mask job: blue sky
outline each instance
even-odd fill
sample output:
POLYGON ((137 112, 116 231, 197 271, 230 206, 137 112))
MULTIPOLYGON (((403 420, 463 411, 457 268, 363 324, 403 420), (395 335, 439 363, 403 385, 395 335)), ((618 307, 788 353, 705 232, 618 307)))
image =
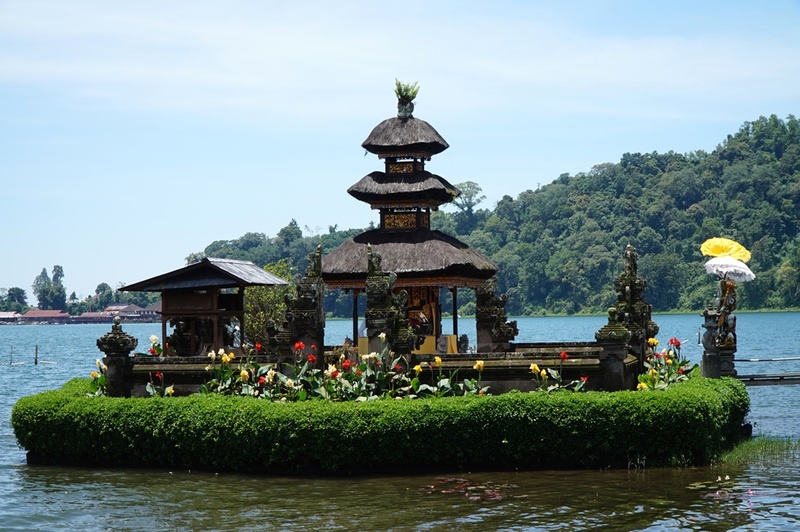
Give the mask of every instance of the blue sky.
POLYGON ((359 147, 374 125, 395 114, 394 79, 421 84, 414 115, 431 123, 452 147, 429 162, 427 168, 454 183, 477 181, 487 198, 482 207, 552 181, 561 174, 588 171, 596 164, 618 161, 625 152, 712 150, 746 121, 776 113, 781 118, 800 112, 800 1, 757 2, 511 1, 296 1, 158 1, 0 0, 0 182, 2 213, 0 287, 23 287, 34 304, 31 283, 43 267, 64 266, 66 290, 86 297, 101 283, 130 283, 183 266, 185 257, 216 240, 234 239, 250 231, 273 236, 294 218, 306 235, 369 225, 378 215, 346 193, 348 187, 383 164, 359 147))

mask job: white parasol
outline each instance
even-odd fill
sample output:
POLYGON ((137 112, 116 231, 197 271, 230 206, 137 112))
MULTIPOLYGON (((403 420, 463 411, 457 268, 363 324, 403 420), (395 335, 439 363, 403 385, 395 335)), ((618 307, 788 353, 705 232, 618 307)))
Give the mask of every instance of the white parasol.
POLYGON ((705 263, 705 269, 710 274, 716 274, 722 279, 729 279, 742 282, 747 281, 751 281, 755 279, 755 275, 745 263, 730 256, 719 256, 711 259, 705 263))

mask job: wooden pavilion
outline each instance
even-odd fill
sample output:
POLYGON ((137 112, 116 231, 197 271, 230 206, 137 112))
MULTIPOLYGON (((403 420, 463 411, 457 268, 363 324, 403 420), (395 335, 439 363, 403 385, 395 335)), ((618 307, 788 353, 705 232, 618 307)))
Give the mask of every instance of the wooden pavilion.
POLYGON ((200 261, 174 271, 122 287, 122 291, 138 291, 161 292, 162 339, 167 342, 167 326, 169 322, 175 327, 168 344, 179 355, 201 355, 211 350, 215 351, 221 347, 241 346, 244 342, 244 288, 248 286, 272 286, 289 284, 285 280, 268 272, 249 261, 218 258, 205 258, 200 261), (238 330, 229 331, 227 326, 231 326, 238 321, 238 330))
POLYGON ((442 311, 440 303, 440 288, 450 289, 453 297, 453 335, 447 339, 447 352, 457 352, 456 340, 458 336, 457 297, 458 287, 476 288, 495 275, 498 267, 490 259, 455 238, 430 228, 430 213, 459 195, 460 191, 445 179, 426 170, 424 163, 450 146, 431 125, 406 112, 377 124, 361 146, 385 161, 385 170, 372 172, 349 188, 347 193, 380 212, 380 228, 360 233, 322 258, 322 278, 329 287, 353 291, 353 337, 358 338, 357 310, 358 294, 364 291, 368 271, 367 246, 382 257, 383 269, 396 273, 395 289, 408 291, 408 321, 426 334, 426 340, 417 352, 423 354, 436 352, 442 333, 442 311))

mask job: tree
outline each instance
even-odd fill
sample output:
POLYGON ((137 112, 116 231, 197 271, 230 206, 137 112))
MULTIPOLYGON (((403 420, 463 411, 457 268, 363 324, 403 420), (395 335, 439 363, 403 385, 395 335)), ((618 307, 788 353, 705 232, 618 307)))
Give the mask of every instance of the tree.
POLYGON ((455 186, 460 190, 461 194, 454 199, 451 203, 460 210, 456 215, 456 222, 458 233, 464 235, 471 233, 476 224, 476 220, 475 207, 487 197, 482 194, 482 190, 478 184, 472 181, 461 182, 455 186))
POLYGON ((267 345, 268 340, 267 327, 270 322, 277 325, 281 324, 285 318, 286 308, 285 299, 288 294, 296 294, 296 287, 292 277, 294 269, 288 259, 282 259, 275 263, 267 265, 264 269, 290 282, 290 285, 273 286, 254 286, 245 288, 245 336, 247 341, 254 344, 257 342, 267 345))
POLYGON ((52 309, 51 303, 52 281, 45 267, 41 272, 34 280, 32 287, 33 292, 38 302, 38 308, 42 310, 52 309))
POLYGON ((95 299, 98 311, 100 311, 111 305, 114 299, 114 292, 110 285, 106 283, 100 283, 95 290, 95 299))

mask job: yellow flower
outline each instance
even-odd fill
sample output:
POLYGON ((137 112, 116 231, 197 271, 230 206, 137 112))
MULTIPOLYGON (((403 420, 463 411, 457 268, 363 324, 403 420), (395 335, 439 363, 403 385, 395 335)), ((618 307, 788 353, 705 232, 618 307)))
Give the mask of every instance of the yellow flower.
POLYGON ((170 386, 170 387, 166 389, 166 393, 171 396, 174 394, 174 390, 172 386, 170 386))
POLYGON ((229 363, 230 359, 229 359, 228 355, 223 354, 221 360, 223 364, 225 364, 229 363))
POLYGON ((232 360, 235 358, 235 354, 232 352, 230 352, 229 355, 229 359, 232 360))
POLYGON ((667 365, 671 365, 673 364, 673 360, 670 358, 666 358, 666 363, 667 365))
POLYGON ((656 338, 649 338, 647 342, 649 346, 654 347, 660 344, 656 338))
POLYGON ((657 372, 655 368, 651 368, 649 371, 649 374, 654 377, 657 375, 657 372))
POLYGON ((534 363, 532 363, 530 367, 530 369, 531 373, 536 374, 538 374, 540 371, 538 364, 534 363))
POLYGON ((94 371, 90 373, 90 377, 93 379, 95 379, 99 377, 99 373, 95 371, 94 371))
POLYGON ((476 371, 482 372, 484 368, 484 361, 482 360, 478 360, 473 367, 473 369, 478 370, 476 371))
POLYGON ((542 369, 540 372, 540 377, 543 379, 547 379, 547 374, 546 370, 542 369))
POLYGON ((642 382, 639 382, 637 386, 637 390, 641 390, 649 388, 648 387, 648 385, 646 383, 642 382))
POLYGON ((437 367, 441 367, 442 365, 442 361, 441 357, 437 356, 435 356, 434 361, 434 365, 437 367))
POLYGON ((423 369, 421 365, 419 364, 415 366, 414 365, 413 369, 416 373, 418 376, 423 370, 423 369))
POLYGON ((249 378, 249 372, 246 370, 242 370, 240 373, 240 378, 243 382, 248 380, 249 378))

